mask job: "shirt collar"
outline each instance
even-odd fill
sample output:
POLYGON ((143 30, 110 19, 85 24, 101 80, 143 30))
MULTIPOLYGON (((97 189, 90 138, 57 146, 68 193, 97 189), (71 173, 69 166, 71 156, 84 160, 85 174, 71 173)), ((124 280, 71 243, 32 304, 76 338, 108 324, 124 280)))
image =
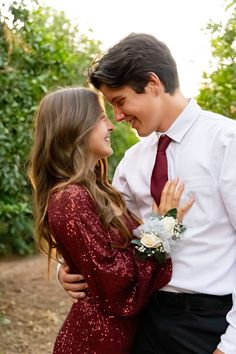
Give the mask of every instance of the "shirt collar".
POLYGON ((168 130, 165 132, 156 132, 154 133, 152 142, 153 144, 157 142, 156 137, 159 139, 160 136, 164 134, 169 136, 172 140, 178 143, 180 143, 183 138, 191 128, 194 123, 199 116, 201 109, 194 99, 190 99, 187 105, 168 130))

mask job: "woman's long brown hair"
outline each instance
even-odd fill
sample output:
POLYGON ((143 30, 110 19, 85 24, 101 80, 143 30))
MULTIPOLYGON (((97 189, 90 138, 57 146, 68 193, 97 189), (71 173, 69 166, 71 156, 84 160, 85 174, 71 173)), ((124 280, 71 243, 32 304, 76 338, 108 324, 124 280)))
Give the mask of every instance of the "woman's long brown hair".
POLYGON ((106 159, 100 160, 94 170, 89 167, 88 162, 89 151, 87 142, 89 134, 94 125, 104 109, 99 95, 90 89, 80 88, 67 88, 59 89, 46 95, 41 102, 35 116, 35 125, 34 138, 30 161, 29 176, 33 189, 35 205, 35 226, 36 240, 41 251, 47 254, 50 260, 52 253, 52 249, 57 249, 57 245, 50 231, 47 219, 47 211, 48 199, 53 192, 64 189, 68 184, 77 183, 85 187, 93 198, 97 206, 97 211, 101 221, 107 227, 114 227, 119 229, 124 236, 124 245, 130 238, 130 234, 126 226, 121 218, 115 214, 110 204, 111 201, 120 208, 123 213, 130 214, 126 207, 121 195, 115 190, 109 182, 107 176, 107 163, 106 159))

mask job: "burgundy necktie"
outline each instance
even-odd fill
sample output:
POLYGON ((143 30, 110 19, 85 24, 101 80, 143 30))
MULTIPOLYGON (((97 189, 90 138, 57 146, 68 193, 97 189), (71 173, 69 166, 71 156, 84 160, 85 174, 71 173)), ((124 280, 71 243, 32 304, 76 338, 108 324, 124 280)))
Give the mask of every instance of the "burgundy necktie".
POLYGON ((168 168, 167 163, 166 150, 168 146, 172 139, 165 135, 162 135, 159 139, 156 158, 152 173, 151 180, 151 193, 158 206, 160 202, 160 200, 161 194, 165 184, 167 182, 168 178, 168 168))

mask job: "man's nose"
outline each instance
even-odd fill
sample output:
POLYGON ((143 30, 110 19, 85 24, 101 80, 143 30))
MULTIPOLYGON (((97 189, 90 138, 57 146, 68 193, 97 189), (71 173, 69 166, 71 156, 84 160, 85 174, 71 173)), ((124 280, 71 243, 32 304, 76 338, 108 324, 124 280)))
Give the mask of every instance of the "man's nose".
POLYGON ((124 120, 125 116, 125 115, 120 108, 116 107, 114 109, 114 117, 116 122, 120 122, 120 121, 124 120))

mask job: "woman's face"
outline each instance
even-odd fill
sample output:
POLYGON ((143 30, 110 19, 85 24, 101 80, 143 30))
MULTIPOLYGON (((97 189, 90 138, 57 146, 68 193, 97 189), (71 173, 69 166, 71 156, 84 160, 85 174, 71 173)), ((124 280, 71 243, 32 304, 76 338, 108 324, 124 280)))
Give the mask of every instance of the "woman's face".
POLYGON ((105 113, 103 111, 89 134, 88 139, 88 144, 89 152, 91 156, 91 161, 95 166, 96 162, 102 158, 104 158, 110 156, 113 152, 111 145, 110 138, 110 134, 114 129, 114 127, 112 123, 107 117, 105 113))

